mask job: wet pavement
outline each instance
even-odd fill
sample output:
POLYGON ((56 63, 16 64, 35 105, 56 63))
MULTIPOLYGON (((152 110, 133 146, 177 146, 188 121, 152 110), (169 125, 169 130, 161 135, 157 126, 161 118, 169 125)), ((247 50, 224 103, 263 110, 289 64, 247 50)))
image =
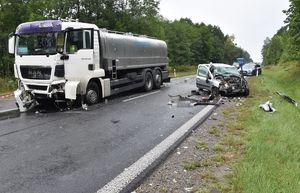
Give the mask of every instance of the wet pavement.
MULTIPOLYGON (((64 112, 54 111, 43 113, 36 111, 28 113, 22 113, 19 117, 0 121, 0 192, 12 193, 25 192, 67 192, 90 193, 95 192, 119 174, 172 133, 205 107, 201 106, 176 107, 168 105, 170 99, 169 95, 189 95, 191 90, 196 89, 195 79, 176 78, 159 90, 155 90, 150 93, 133 92, 109 98, 108 101, 88 108, 88 110, 76 109, 64 112)), ((13 100, 0 100, 2 108, 13 107, 13 100)))
POLYGON ((0 111, 2 111, 12 109, 17 108, 14 97, 8 97, 10 98, 0 99, 0 111))

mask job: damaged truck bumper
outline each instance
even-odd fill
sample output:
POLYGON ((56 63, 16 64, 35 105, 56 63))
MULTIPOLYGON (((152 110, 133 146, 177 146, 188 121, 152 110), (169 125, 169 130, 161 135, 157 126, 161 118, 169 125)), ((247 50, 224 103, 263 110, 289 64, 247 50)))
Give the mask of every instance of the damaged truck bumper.
POLYGON ((16 103, 20 111, 20 112, 24 112, 28 111, 34 107, 39 104, 39 100, 42 99, 50 99, 48 100, 54 99, 63 98, 65 97, 64 93, 65 85, 65 81, 53 81, 52 83, 47 85, 35 84, 28 84, 25 82, 19 82, 19 88, 15 91, 14 92, 14 96, 16 100, 16 103))
POLYGON ((16 103, 18 107, 20 112, 25 112, 31 109, 36 105, 36 101, 34 100, 33 96, 30 92, 23 90, 19 89, 15 91, 14 90, 14 94, 16 101, 16 103))

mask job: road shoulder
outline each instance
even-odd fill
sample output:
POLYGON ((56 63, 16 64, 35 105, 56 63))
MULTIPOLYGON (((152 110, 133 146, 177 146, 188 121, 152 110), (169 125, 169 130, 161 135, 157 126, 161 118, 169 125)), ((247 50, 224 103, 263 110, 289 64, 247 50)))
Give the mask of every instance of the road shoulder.
POLYGON ((236 115, 235 114, 234 109, 243 104, 246 99, 235 98, 233 99, 228 99, 199 127, 168 157, 166 161, 161 164, 135 191, 136 193, 159 192, 199 192, 203 193, 216 192, 223 192, 229 189, 227 181, 227 177, 231 175, 232 171, 230 167, 231 164, 237 156, 234 152, 235 141, 230 142, 230 135, 228 129, 228 125, 234 123, 236 115))

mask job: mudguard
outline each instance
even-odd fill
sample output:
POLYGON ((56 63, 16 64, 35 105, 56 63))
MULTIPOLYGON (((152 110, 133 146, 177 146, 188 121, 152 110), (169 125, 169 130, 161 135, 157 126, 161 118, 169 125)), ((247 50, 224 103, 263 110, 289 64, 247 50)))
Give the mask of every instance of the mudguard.
POLYGON ((77 90, 78 86, 80 82, 81 81, 67 81, 65 85, 65 98, 67 99, 71 99, 76 100, 77 90))

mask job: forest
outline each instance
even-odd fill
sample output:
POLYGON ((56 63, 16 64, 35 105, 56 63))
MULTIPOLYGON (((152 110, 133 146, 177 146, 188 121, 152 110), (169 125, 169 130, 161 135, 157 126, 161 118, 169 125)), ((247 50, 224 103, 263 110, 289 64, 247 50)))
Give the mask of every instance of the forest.
POLYGON ((291 61, 300 61, 300 0, 290 0, 290 6, 288 10, 282 11, 287 15, 287 19, 285 21, 285 25, 279 29, 275 35, 271 38, 267 37, 264 42, 262 50, 263 61, 263 65, 276 65, 280 63, 283 63, 291 61))
MULTIPOLYGON (((0 76, 7 76, 13 74, 13 56, 8 54, 7 49, 8 35, 15 30, 18 25, 24 22, 49 19, 68 18, 79 19, 80 22, 94 23, 100 28, 105 28, 111 30, 135 33, 136 34, 141 34, 161 39, 167 42, 170 65, 195 65, 201 63, 218 62, 232 64, 236 58, 243 57, 248 61, 252 61, 248 52, 237 46, 234 42, 234 35, 228 35, 223 33, 220 27, 202 23, 193 23, 189 18, 183 18, 179 20, 171 21, 160 15, 159 8, 159 0, 62 0, 58 1, 54 0, 0 0, 0 76)), ((293 17, 292 10, 288 12, 289 17, 293 17)))

